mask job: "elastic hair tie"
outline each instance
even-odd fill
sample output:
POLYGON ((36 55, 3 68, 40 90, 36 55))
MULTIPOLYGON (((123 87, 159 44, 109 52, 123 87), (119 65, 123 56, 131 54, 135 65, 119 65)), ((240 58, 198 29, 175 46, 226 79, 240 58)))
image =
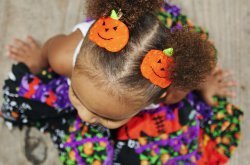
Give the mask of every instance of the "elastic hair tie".
POLYGON ((170 86, 172 82, 171 77, 171 67, 173 67, 174 61, 173 57, 174 49, 172 48, 168 48, 163 51, 159 50, 152 50, 148 52, 144 58, 142 63, 141 65, 141 69, 142 75, 152 83, 162 88, 166 88, 170 86))
POLYGON ((97 44, 99 46, 111 52, 118 52, 122 50, 127 44, 129 40, 129 30, 127 26, 122 22, 119 20, 119 16, 115 10, 112 10, 111 15, 108 17, 104 18, 100 18, 93 26, 90 30, 89 39, 93 42, 97 44))

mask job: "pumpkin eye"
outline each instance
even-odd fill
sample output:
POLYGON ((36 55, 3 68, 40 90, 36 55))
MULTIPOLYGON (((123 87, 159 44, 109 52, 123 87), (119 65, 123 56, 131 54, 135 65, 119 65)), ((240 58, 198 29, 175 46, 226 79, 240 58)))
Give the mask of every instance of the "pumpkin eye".
POLYGON ((160 60, 156 63, 161 63, 161 58, 160 60))
POLYGON ((161 71, 165 71, 165 69, 163 68, 161 68, 161 71))
POLYGON ((105 26, 106 25, 105 20, 102 25, 105 26))
POLYGON ((115 31, 119 28, 117 26, 113 28, 115 31))

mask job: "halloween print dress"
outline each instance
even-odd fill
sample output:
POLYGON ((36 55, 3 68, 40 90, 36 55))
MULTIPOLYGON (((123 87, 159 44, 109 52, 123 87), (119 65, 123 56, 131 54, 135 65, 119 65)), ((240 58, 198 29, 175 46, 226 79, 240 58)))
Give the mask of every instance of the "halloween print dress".
MULTIPOLYGON (((115 130, 110 130, 98 125, 90 125, 81 120, 78 116, 68 97, 68 91, 69 87, 67 78, 57 74, 50 69, 45 69, 36 75, 31 74, 26 65, 21 64, 13 65, 12 70, 3 88, 3 93, 4 101, 1 110, 5 123, 9 126, 23 127, 24 126, 35 127, 41 131, 50 133, 53 142, 57 148, 59 153, 59 158, 63 164, 72 165, 82 165, 86 164, 101 165, 137 165, 160 164, 173 165, 217 165, 226 164, 232 155, 239 143, 240 135, 240 121, 244 113, 235 106, 228 102, 226 98, 215 98, 218 102, 218 107, 209 107, 196 92, 189 93, 187 97, 177 104, 171 105, 160 104, 155 108, 144 110, 134 117, 126 124, 120 128, 115 130)), ((158 17, 169 29, 182 28, 183 25, 187 25, 197 32, 202 34, 205 40, 208 38, 208 33, 201 28, 193 25, 186 17, 180 13, 180 8, 171 4, 166 4, 158 13, 158 17)))

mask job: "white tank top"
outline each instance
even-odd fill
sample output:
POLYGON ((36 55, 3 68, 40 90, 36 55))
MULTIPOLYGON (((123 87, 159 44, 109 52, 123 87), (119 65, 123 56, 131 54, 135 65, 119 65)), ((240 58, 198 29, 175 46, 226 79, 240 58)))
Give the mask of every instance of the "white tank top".
POLYGON ((89 30, 89 29, 95 21, 89 21, 91 22, 86 22, 80 23, 75 26, 72 31, 74 32, 75 31, 79 29, 81 32, 83 36, 83 38, 79 43, 76 48, 73 56, 73 67, 75 66, 76 60, 79 54, 84 38, 87 34, 89 30))
MULTIPOLYGON (((87 34, 89 29, 94 22, 95 21, 89 21, 91 22, 86 22, 80 23, 74 26, 73 30, 72 28, 72 32, 73 32, 79 29, 81 31, 83 38, 78 44, 74 52, 73 58, 72 60, 73 68, 74 68, 76 61, 77 58, 79 54, 84 38, 87 34)), ((69 85, 71 85, 71 81, 69 77, 67 80, 69 85)))

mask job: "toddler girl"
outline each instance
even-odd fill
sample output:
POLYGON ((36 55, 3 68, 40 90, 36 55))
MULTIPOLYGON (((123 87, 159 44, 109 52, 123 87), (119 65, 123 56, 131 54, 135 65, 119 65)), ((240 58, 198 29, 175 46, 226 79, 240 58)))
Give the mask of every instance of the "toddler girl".
POLYGON ((164 3, 160 0, 140 0, 136 1, 126 0, 86 0, 87 15, 91 20, 77 25, 69 35, 58 35, 47 41, 41 49, 32 38, 28 36, 27 41, 15 40, 15 44, 9 46, 9 57, 21 63, 14 66, 4 87, 4 103, 2 109, 3 117, 7 123, 21 126, 25 125, 34 126, 43 131, 50 132, 53 141, 58 147, 60 154, 60 158, 64 164, 221 164, 227 162, 238 142, 239 136, 239 120, 242 112, 229 103, 225 99, 217 98, 212 99, 214 95, 225 96, 234 95, 226 89, 236 83, 223 80, 229 74, 216 67, 216 50, 208 40, 206 34, 202 29, 196 28, 181 14, 176 7, 165 4, 164 10, 159 8, 164 3), (201 96, 209 103, 212 107, 202 101, 201 96), (189 28, 181 27, 187 24, 189 28), (194 29, 199 29, 198 34, 194 29))

